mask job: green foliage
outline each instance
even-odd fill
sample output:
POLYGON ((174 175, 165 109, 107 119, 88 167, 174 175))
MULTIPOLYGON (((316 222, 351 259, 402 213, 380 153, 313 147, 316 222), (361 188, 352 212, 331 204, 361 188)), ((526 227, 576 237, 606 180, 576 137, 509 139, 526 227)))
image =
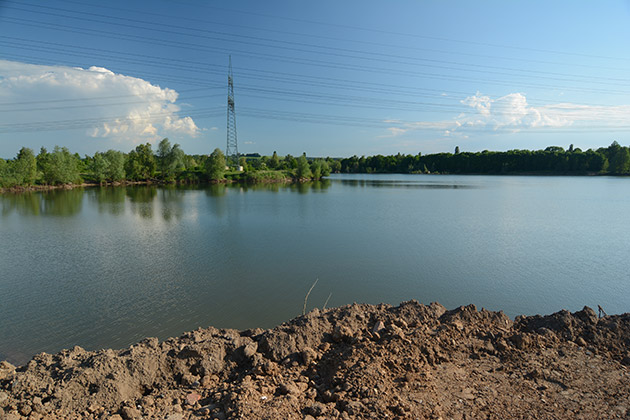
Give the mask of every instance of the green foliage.
POLYGON ((108 166, 105 174, 108 181, 115 181, 119 182, 124 180, 126 176, 125 169, 124 170, 125 162, 125 156, 122 152, 111 149, 104 153, 104 157, 108 163, 108 166))
POLYGON ((280 160, 276 152, 277 151, 274 151, 272 157, 269 159, 268 166, 271 169, 278 169, 280 166, 280 160))
POLYGON ((620 146, 615 140, 607 149, 607 153, 609 162, 609 172, 616 174, 626 174, 630 172, 630 152, 628 148, 620 146))
POLYGON ((81 179, 79 173, 79 168, 80 160, 75 155, 71 154, 66 147, 55 146, 53 152, 48 154, 43 147, 37 160, 38 166, 41 167, 43 181, 47 184, 52 185, 80 183, 81 179))
POLYGON ((297 169, 298 163, 297 159, 292 156, 293 155, 287 154, 283 160, 281 168, 289 170, 293 169, 297 169))
POLYGON ((112 182, 117 181, 121 181, 125 179, 125 157, 123 153, 113 150, 109 150, 104 153, 97 152, 92 159, 86 159, 87 165, 87 169, 96 182, 102 183, 107 181, 112 182))
MULTIPOLYGON (((574 149, 570 152, 558 146, 552 146, 542 150, 512 150, 505 152, 491 152, 486 150, 481 152, 440 153, 429 155, 397 155, 385 156, 379 155, 367 157, 359 157, 355 156, 340 160, 340 171, 348 173, 426 173, 479 174, 524 174, 528 173, 567 174, 604 173, 608 170, 608 162, 612 153, 608 149, 590 150, 583 152, 579 149, 574 149)), ((620 151, 620 161, 625 163, 624 151, 620 151)), ((622 172, 615 173, 623 173, 624 165, 620 164, 622 172)))
POLYGON ((128 154, 125 168, 128 179, 137 181, 150 179, 154 177, 156 172, 157 166, 156 160, 153 154, 150 143, 149 143, 139 145, 128 154))
POLYGON ((180 173, 186 169, 185 160, 186 156, 179 144, 176 144, 171 147, 169 140, 165 137, 158 145, 157 161, 160 171, 160 178, 167 181, 174 181, 180 173))
POLYGON ((12 184, 11 186, 10 173, 10 162, 5 161, 5 160, 0 158, 0 188, 5 188, 13 186, 12 184))
POLYGON ((222 151, 218 148, 216 148, 207 160, 206 163, 206 173, 209 179, 213 181, 224 180, 226 163, 225 157, 222 151))
POLYGON ((324 176, 330 175, 330 168, 328 164, 325 160, 319 159, 315 159, 310 166, 311 174, 311 178, 315 180, 319 180, 324 176))
POLYGON ((308 161, 305 154, 302 154, 297 160, 297 167, 295 171, 296 178, 301 179, 306 179, 311 178, 312 174, 308 161))
POLYGON ((35 156, 31 149, 23 147, 19 152, 13 166, 16 181, 21 185, 30 186, 34 184, 37 176, 37 164, 35 156))
POLYGON ((288 181, 292 178, 284 171, 270 170, 265 170, 261 171, 251 171, 244 174, 244 180, 250 183, 278 182, 288 181))
POLYGON ((97 182, 102 183, 106 181, 107 177, 107 172, 109 163, 104 156, 104 153, 96 152, 90 163, 88 168, 91 172, 94 178, 97 182))
POLYGON ((248 159, 244 156, 240 156, 239 161, 239 166, 243 167, 243 171, 247 172, 249 170, 247 160, 248 159))
POLYGON ((7 160, 0 159, 0 188, 28 186, 38 183, 53 185, 76 183, 81 182, 81 173, 98 182, 107 182, 154 179, 158 167, 160 178, 166 181, 198 182, 205 179, 216 181, 226 179, 265 183, 283 181, 290 177, 298 179, 319 179, 333 172, 360 173, 428 173, 521 174, 533 173, 546 174, 605 174, 630 175, 630 149, 614 141, 609 147, 583 151, 570 145, 566 151, 560 146, 550 146, 543 150, 512 150, 505 152, 460 152, 458 147, 454 153, 440 153, 429 155, 398 155, 354 156, 344 159, 314 159, 309 162, 305 153, 297 159, 290 155, 281 158, 275 151, 271 157, 253 154, 248 157, 242 156, 238 162, 245 170, 245 174, 237 171, 226 172, 226 159, 221 150, 217 148, 210 156, 202 155, 187 156, 178 144, 172 145, 166 138, 159 142, 155 156, 149 143, 139 145, 127 155, 113 149, 103 153, 98 152, 81 160, 77 153, 72 154, 65 148, 55 147, 51 154, 43 146, 36 157, 31 149, 21 148, 15 159, 7 160))

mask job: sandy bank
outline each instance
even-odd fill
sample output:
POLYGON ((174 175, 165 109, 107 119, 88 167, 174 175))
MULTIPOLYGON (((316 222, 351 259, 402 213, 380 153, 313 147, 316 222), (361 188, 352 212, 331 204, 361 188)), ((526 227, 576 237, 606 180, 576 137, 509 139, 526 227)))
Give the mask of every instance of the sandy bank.
POLYGON ((473 305, 449 311, 437 303, 426 306, 413 301, 394 307, 387 305, 353 305, 321 311, 317 310, 270 330, 237 330, 201 329, 161 342, 149 338, 127 349, 89 352, 77 347, 54 355, 42 354, 18 369, 6 363, 0 364, 0 419, 42 418, 131 419, 339 419, 593 419, 630 418, 630 314, 599 318, 590 308, 574 313, 563 311, 547 316, 520 317, 513 321, 500 312, 478 311, 473 305))

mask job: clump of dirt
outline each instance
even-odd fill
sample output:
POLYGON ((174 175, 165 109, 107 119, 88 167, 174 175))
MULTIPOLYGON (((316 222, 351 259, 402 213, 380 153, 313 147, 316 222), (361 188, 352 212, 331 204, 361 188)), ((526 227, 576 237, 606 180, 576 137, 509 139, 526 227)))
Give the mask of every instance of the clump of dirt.
POLYGON ((78 347, 53 355, 42 353, 18 369, 6 362, 0 363, 0 420, 8 419, 199 419, 533 419, 593 419, 630 418, 630 314, 599 317, 589 307, 575 313, 563 311, 547 316, 519 317, 513 322, 501 312, 479 311, 472 305, 448 311, 436 302, 428 306, 412 301, 394 307, 387 305, 353 305, 322 311, 316 310, 270 330, 237 330, 201 329, 161 342, 151 337, 125 350, 86 351, 78 347))

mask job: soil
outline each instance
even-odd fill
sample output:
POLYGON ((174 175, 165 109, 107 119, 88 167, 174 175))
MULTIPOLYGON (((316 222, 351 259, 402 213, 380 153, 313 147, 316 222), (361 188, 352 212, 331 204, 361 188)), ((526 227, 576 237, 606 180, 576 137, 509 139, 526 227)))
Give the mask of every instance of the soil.
POLYGON ((78 347, 53 355, 42 353, 18 369, 5 362, 0 363, 0 419, 211 419, 596 419, 630 418, 630 314, 599 317, 590 307, 574 313, 563 311, 547 316, 518 317, 513 321, 501 312, 479 311, 472 305, 448 311, 437 302, 427 306, 411 300, 396 307, 385 305, 353 305, 321 311, 316 310, 270 330, 237 330, 201 329, 162 342, 150 337, 124 350, 86 351, 78 347))

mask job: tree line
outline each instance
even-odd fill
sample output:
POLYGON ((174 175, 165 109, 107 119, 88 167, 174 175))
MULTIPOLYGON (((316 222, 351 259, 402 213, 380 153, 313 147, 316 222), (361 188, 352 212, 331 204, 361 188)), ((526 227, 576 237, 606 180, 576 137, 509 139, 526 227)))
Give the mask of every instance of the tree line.
POLYGON ((550 146, 543 150, 512 150, 504 152, 483 151, 479 152, 460 152, 458 146, 453 153, 447 153, 407 155, 400 154, 386 156, 380 155, 365 157, 354 156, 340 161, 340 172, 345 173, 431 173, 454 174, 570 174, 574 175, 597 174, 630 175, 630 150, 615 141, 606 148, 584 151, 571 145, 567 150, 558 146, 550 146))
POLYGON ((166 138, 159 143, 155 152, 150 143, 141 144, 128 153, 112 150, 97 152, 92 156, 87 155, 82 158, 76 153, 72 154, 66 147, 55 146, 50 152, 43 146, 36 156, 32 149, 23 147, 14 159, 5 160, 0 158, 0 188, 30 187, 36 185, 56 185, 79 184, 86 182, 102 184, 147 181, 188 183, 193 182, 220 182, 226 179, 251 181, 264 180, 319 179, 330 174, 331 168, 327 160, 321 159, 307 159, 305 154, 296 158, 290 155, 280 158, 275 151, 271 157, 241 157, 239 163, 242 168, 230 167, 222 151, 217 148, 211 155, 187 155, 178 144, 171 145, 170 141, 166 138))
POLYGON ((408 154, 365 156, 340 159, 307 158, 306 153, 296 157, 289 154, 282 157, 275 152, 270 156, 255 154, 241 156, 238 163, 242 170, 235 170, 236 162, 227 162, 223 152, 217 148, 209 155, 186 155, 178 144, 172 145, 166 137, 159 143, 155 152, 150 143, 140 144, 128 153, 110 150, 81 158, 77 153, 72 154, 67 148, 57 146, 50 152, 43 146, 36 156, 32 149, 23 147, 14 159, 0 159, 0 188, 27 187, 38 185, 79 184, 83 182, 107 183, 147 181, 188 183, 193 182, 220 182, 226 179, 249 181, 267 181, 319 179, 333 172, 348 173, 438 173, 461 174, 595 174, 630 175, 630 148, 622 146, 615 141, 608 147, 583 151, 571 145, 567 150, 557 146, 550 146, 543 150, 512 150, 505 152, 484 151, 480 152, 460 152, 458 146, 453 153, 421 154, 414 155, 408 154))

